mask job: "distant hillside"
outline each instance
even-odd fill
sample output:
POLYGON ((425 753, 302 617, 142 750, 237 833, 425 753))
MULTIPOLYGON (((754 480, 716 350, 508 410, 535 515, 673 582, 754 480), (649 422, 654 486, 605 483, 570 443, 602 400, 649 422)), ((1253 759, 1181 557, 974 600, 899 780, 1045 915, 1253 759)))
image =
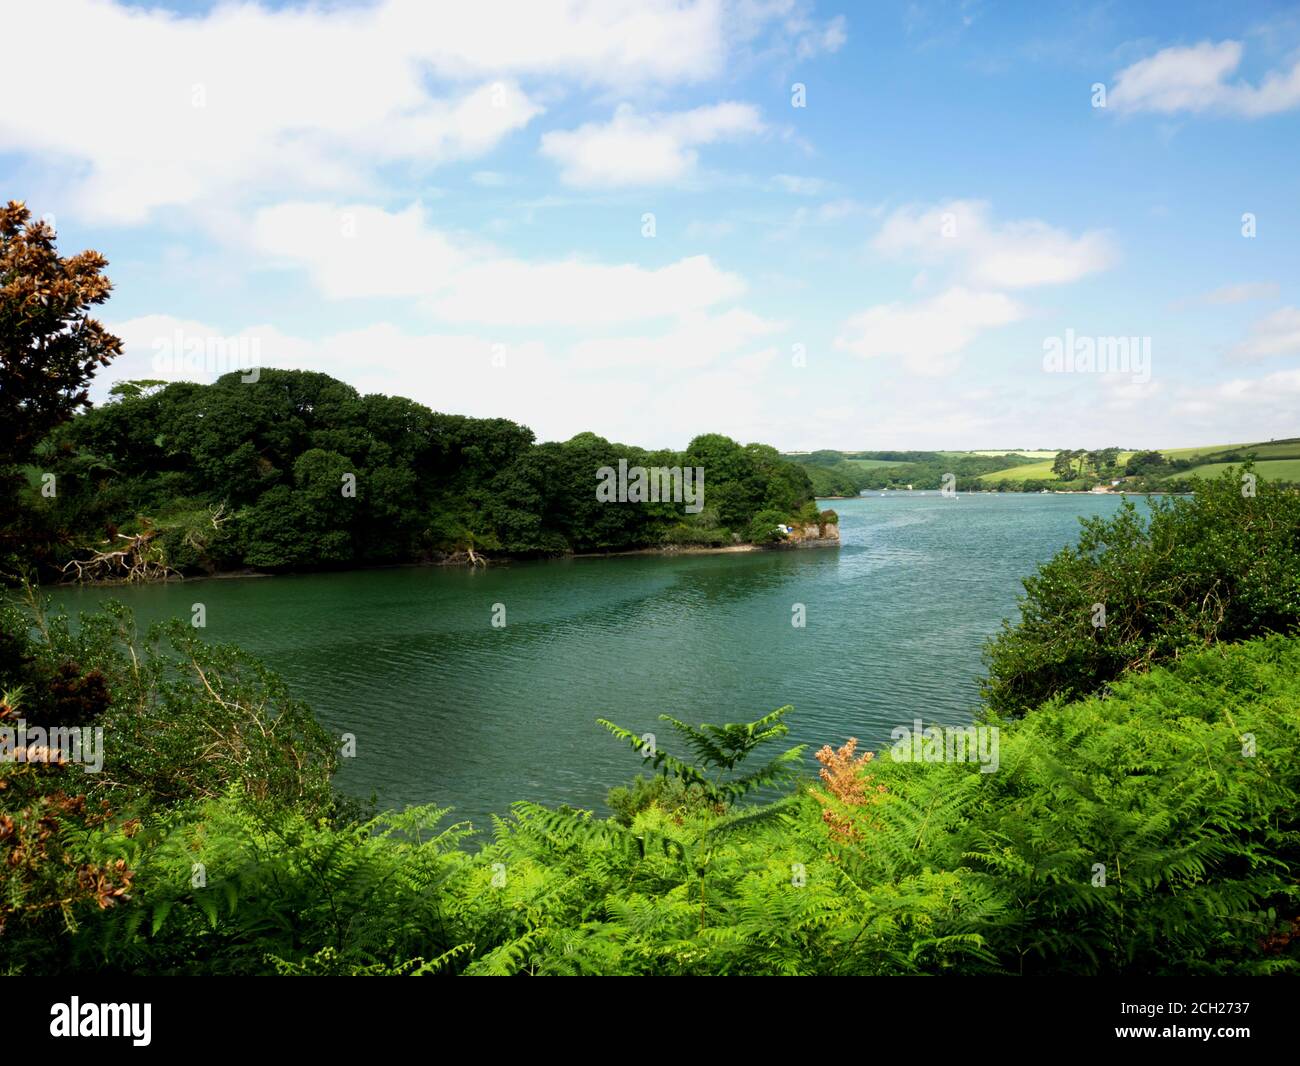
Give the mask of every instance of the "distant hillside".
POLYGON ((855 496, 865 490, 888 489, 935 489, 943 487, 945 474, 955 475, 957 489, 969 490, 979 487, 978 476, 1016 464, 1031 465, 1037 461, 1013 452, 1001 453, 893 451, 840 452, 831 449, 803 454, 787 454, 782 457, 800 464, 812 483, 814 491, 818 497, 855 496))
MULTIPOLYGON (((1264 479, 1300 482, 1300 437, 1277 441, 1167 449, 1153 449, 1170 461, 1173 468, 1155 478, 1169 485, 1189 479, 1215 476, 1228 466, 1237 465, 1249 458, 1255 458, 1255 474, 1264 479)), ((980 480, 994 485, 1000 482, 1018 482, 1030 478, 1056 479, 1053 471, 1054 456, 1030 465, 1019 464, 982 475, 980 480)), ((1137 453, 1133 451, 1121 451, 1117 465, 1123 467, 1137 453)))
POLYGON ((1122 480, 1125 487, 1135 491, 1167 490, 1182 491, 1194 488, 1196 479, 1213 477, 1227 467, 1254 458, 1256 474, 1265 479, 1300 483, 1300 437, 1276 441, 1137 451, 1118 450, 1114 464, 1087 471, 1071 480, 1061 480, 1053 470, 1057 452, 1048 450, 898 451, 851 451, 823 450, 807 453, 787 453, 783 456, 804 468, 818 496, 854 496, 863 491, 906 488, 931 489, 942 487, 944 474, 954 474, 958 490, 995 489, 1004 491, 1089 488, 1100 482, 1122 480), (1148 460, 1154 451, 1162 458, 1159 464, 1148 460), (1129 463, 1140 455, 1136 471, 1129 463))

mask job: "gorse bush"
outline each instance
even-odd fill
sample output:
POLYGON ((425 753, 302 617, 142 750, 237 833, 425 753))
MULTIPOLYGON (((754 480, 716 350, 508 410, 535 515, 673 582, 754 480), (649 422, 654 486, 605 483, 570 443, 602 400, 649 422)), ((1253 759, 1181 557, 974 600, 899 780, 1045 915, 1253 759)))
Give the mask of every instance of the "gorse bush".
POLYGON ((28 722, 101 727, 106 737, 104 765, 96 774, 68 768, 96 797, 121 807, 138 804, 151 809, 223 794, 231 781, 238 781, 252 799, 321 812, 335 804, 330 778, 337 766, 336 741, 321 727, 305 704, 293 698, 282 680, 254 658, 231 646, 204 643, 194 628, 177 620, 155 625, 144 635, 137 633, 132 613, 119 603, 110 603, 100 612, 82 615, 75 629, 65 614, 52 614, 33 596, 24 608, 12 602, 0 606, 0 687, 21 690, 25 708, 43 708, 37 713, 23 712, 28 722))
POLYGON ((59 937, 74 932, 87 914, 123 904, 136 872, 121 854, 105 858, 99 846, 107 833, 124 837, 209 797, 230 796, 232 787, 250 810, 295 810, 313 818, 341 808, 330 781, 336 765, 335 743, 302 703, 291 698, 281 680, 236 648, 206 645, 180 621, 154 627, 145 638, 136 633, 131 612, 117 604, 83 617, 75 631, 65 615, 50 615, 30 593, 26 603, 0 602, 0 846, 0 972, 26 957, 31 961, 59 954, 59 937), (18 761, 19 730, 53 727, 102 730, 102 764, 93 771, 58 758, 53 750, 33 761, 18 761))
POLYGON ((1244 640, 1262 634, 1295 632, 1300 625, 1300 492, 1261 480, 1244 485, 1249 465, 1201 483, 1194 498, 1153 498, 1145 521, 1127 500, 1115 516, 1085 519, 1079 544, 1065 548, 1025 580, 1019 620, 1006 623, 986 649, 985 699, 994 710, 1018 715, 1055 695, 1080 696, 1096 692, 1124 671, 1173 660, 1216 642, 1244 640))

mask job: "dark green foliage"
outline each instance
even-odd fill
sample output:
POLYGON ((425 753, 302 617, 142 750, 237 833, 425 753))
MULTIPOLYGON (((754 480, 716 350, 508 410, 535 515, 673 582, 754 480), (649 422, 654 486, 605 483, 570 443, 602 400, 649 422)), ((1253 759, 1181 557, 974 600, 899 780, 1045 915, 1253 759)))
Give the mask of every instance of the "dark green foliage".
POLYGON ((1125 473, 1129 475, 1142 476, 1166 474, 1170 469, 1169 461, 1158 451, 1148 450, 1135 452, 1127 461, 1125 465, 1125 473))
POLYGON ((1127 500, 1114 517, 1085 519, 1079 543, 1063 550, 1025 581, 1019 621, 1004 623, 1001 633, 988 646, 985 697, 994 710, 1020 714, 1056 694, 1071 697, 1092 693, 1127 669, 1143 669, 1215 642, 1242 640, 1259 634, 1293 632, 1300 622, 1300 494, 1262 480, 1249 483, 1249 466, 1202 483, 1195 498, 1153 499, 1145 522, 1127 500), (1104 606, 1105 626, 1094 624, 1100 618, 1096 605, 1104 606))
POLYGON ((787 522, 787 516, 778 511, 772 510, 764 510, 757 513, 751 521, 746 533, 745 539, 752 543, 759 544, 778 543, 786 539, 786 535, 779 527, 787 522))
POLYGON ((871 482, 864 468, 847 463, 841 463, 831 467, 820 466, 804 463, 803 468, 809 478, 816 496, 821 497, 856 497, 871 482))
POLYGON ((419 560, 471 549, 527 555, 607 551, 672 544, 728 544, 745 537, 759 511, 789 520, 812 502, 813 489, 803 471, 764 445, 741 445, 721 435, 698 436, 683 453, 649 452, 583 433, 566 442, 535 443, 531 431, 508 421, 439 414, 401 397, 364 395, 325 374, 264 369, 255 383, 234 372, 210 385, 127 383, 114 400, 63 425, 42 446, 41 464, 58 477, 59 495, 48 500, 29 488, 24 512, 34 531, 27 546, 31 560, 50 569, 123 533, 154 527, 167 564, 186 572, 247 567, 276 572, 419 560), (598 471, 624 460, 630 467, 704 468, 703 513, 687 512, 686 501, 606 503, 597 498, 598 471))

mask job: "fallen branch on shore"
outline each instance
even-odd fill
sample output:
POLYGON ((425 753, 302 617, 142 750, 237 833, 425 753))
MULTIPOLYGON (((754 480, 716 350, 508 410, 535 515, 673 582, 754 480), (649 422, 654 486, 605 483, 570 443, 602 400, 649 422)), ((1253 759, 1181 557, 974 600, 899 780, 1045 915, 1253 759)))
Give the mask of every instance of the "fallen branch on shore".
POLYGON ((173 577, 182 578, 181 573, 168 565, 160 556, 159 550, 151 543, 158 533, 152 529, 133 535, 118 533, 116 537, 128 543, 121 550, 105 550, 85 549, 93 553, 89 559, 72 559, 62 567, 62 572, 69 575, 76 574, 70 579, 78 583, 88 581, 119 581, 129 583, 163 580, 173 577))

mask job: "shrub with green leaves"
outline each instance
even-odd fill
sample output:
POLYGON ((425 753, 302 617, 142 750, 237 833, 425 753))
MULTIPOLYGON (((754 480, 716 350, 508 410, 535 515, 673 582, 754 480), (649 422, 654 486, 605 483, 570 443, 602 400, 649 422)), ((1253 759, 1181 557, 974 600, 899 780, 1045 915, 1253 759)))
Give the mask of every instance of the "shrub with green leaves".
MULTIPOLYGON (((602 723, 658 774, 613 799, 615 816, 521 802, 492 822, 487 840, 432 807, 364 819, 344 816, 313 788, 257 787, 283 780, 256 762, 231 761, 224 776, 172 776, 143 758, 134 787, 107 780, 99 787, 130 802, 101 818, 67 823, 59 851, 74 867, 113 872, 111 905, 84 904, 66 926, 15 926, 0 935, 6 972, 185 974, 1087 974, 1271 974, 1300 970, 1300 804, 1300 638, 1275 636, 1237 645, 1218 644, 1116 681, 1106 696, 1050 699, 1024 718, 984 722, 998 731, 998 770, 983 774, 975 763, 871 760, 869 802, 852 805, 797 776, 800 748, 764 758, 761 751, 786 736, 787 707, 749 723, 693 726, 664 715, 683 747, 675 754, 623 728, 602 723)), ((114 699, 172 699, 183 732, 230 719, 259 676, 185 642, 163 674, 195 691, 182 699, 160 684, 123 685, 121 614, 84 619, 76 637, 54 625, 34 646, 76 652, 81 670, 102 670, 114 699), (193 678, 197 661, 212 689, 193 678)))
POLYGON ((993 710, 1021 714, 1055 695, 1074 697, 1093 693, 1126 670, 1144 670, 1217 642, 1239 641, 1266 634, 1295 632, 1300 625, 1300 492, 1253 477, 1249 464, 1202 483, 1193 498, 1151 498, 1149 517, 1144 520, 1128 500, 1114 516, 1086 519, 1077 545, 1066 547, 1025 580, 1018 621, 1007 621, 986 649, 985 698, 993 710))

